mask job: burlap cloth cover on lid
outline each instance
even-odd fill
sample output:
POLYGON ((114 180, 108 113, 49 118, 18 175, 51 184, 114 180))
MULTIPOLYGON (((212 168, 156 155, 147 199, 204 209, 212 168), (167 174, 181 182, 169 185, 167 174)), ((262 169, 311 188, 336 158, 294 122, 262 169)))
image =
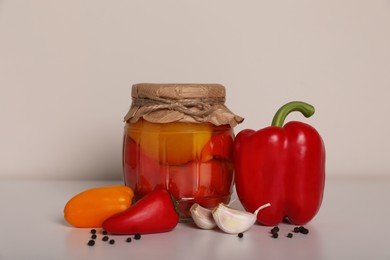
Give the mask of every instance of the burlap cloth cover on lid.
POLYGON ((217 126, 222 125, 229 125, 233 127, 242 122, 245 119, 236 115, 229 110, 225 105, 225 87, 219 84, 155 84, 144 83, 140 84, 136 84, 132 86, 132 104, 124 119, 125 122, 136 123, 141 117, 150 122, 156 123, 183 122, 188 122, 203 123, 208 122, 217 126))

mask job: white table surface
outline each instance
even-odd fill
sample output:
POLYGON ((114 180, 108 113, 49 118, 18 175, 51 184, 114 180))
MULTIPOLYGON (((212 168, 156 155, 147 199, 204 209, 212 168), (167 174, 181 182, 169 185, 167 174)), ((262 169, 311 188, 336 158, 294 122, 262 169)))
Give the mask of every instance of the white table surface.
MULTIPOLYGON (((203 230, 196 228, 193 224, 181 223, 171 232, 157 234, 143 235, 141 240, 125 243, 126 236, 110 236, 116 240, 114 246, 102 241, 99 234, 95 246, 90 247, 86 245, 90 237, 90 229, 79 229, 68 226, 63 218, 63 207, 70 198, 81 191, 94 187, 117 184, 122 182, 84 181, 0 181, 0 260, 37 259, 187 259, 300 259, 390 259, 390 181, 360 180, 327 180, 324 199, 320 212, 306 227, 311 231, 308 235, 296 234, 291 239, 284 236, 295 226, 280 224, 279 239, 272 239, 269 233, 270 227, 255 225, 240 238, 214 230, 203 230)), ((241 207, 237 200, 231 205, 241 207)))

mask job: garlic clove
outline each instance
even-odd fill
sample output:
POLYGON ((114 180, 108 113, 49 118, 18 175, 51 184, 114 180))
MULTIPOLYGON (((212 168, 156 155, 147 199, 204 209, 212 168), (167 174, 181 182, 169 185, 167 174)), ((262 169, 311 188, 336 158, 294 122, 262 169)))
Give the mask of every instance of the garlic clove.
POLYGON ((211 212, 217 226, 226 233, 235 234, 244 232, 248 230, 253 226, 256 221, 256 217, 258 212, 262 209, 271 205, 268 203, 260 207, 253 213, 243 211, 231 208, 221 203, 211 212))
POLYGON ((190 210, 191 216, 195 223, 199 228, 206 229, 212 229, 216 227, 216 224, 212 215, 212 210, 205 208, 201 206, 197 203, 195 203, 191 206, 190 210))

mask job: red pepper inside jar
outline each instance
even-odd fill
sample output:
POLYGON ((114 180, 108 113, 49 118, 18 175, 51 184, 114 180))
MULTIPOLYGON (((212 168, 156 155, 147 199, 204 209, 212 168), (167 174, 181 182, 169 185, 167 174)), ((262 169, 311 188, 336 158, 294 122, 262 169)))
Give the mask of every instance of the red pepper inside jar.
POLYGON ((191 220, 189 209, 193 203, 197 203, 205 207, 212 208, 221 202, 228 203, 232 192, 234 178, 233 155, 233 143, 234 135, 233 128, 244 119, 232 113, 225 105, 225 87, 218 84, 143 84, 132 85, 132 105, 125 118, 125 125, 123 147, 123 164, 125 184, 134 190, 135 197, 138 199, 155 189, 162 188, 167 189, 175 198, 178 202, 180 217, 181 221, 191 220))

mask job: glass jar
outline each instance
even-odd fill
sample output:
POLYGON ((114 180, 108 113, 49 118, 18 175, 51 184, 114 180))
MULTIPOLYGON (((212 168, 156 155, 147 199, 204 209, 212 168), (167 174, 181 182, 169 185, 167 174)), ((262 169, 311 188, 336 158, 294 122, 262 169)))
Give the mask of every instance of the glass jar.
POLYGON ((168 190, 178 202, 180 218, 182 222, 191 219, 189 209, 193 203, 197 203, 205 207, 210 208, 217 206, 219 202, 228 203, 232 192, 234 178, 233 155, 233 140, 234 136, 233 127, 244 119, 235 115, 225 107, 225 88, 218 84, 137 84, 132 86, 132 105, 125 119, 125 125, 123 147, 123 167, 125 184, 133 189, 137 200, 154 189, 162 188, 168 190))

